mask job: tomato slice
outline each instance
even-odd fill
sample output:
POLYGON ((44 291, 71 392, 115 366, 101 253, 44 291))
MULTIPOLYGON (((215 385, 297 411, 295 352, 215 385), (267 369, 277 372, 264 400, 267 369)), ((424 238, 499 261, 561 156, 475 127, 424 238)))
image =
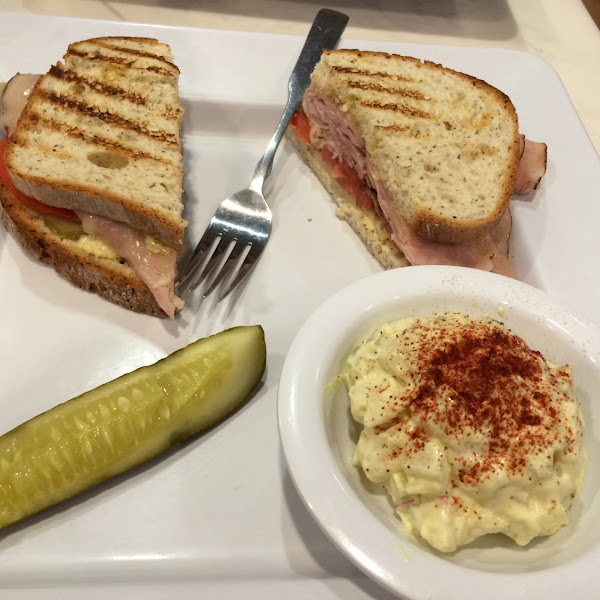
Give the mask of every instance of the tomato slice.
POLYGON ((360 195, 356 195, 356 200, 359 205, 368 210, 374 210, 375 204, 375 199, 373 194, 366 186, 361 190, 360 195))
POLYGON ((358 175, 358 174, 346 161, 339 159, 335 159, 329 150, 322 148, 321 154, 324 161, 332 170, 332 175, 338 182, 343 189, 353 196, 358 205, 368 210, 374 210, 375 197, 373 193, 358 175))
MULTIPOLYGON (((354 197, 358 205, 368 210, 374 210, 375 197, 373 193, 358 175, 356 171, 345 161, 340 159, 335 159, 329 150, 322 148, 321 155, 324 161, 332 170, 333 177, 337 180, 341 187, 354 197)), ((300 112, 296 111, 292 118, 291 123, 295 128, 298 136, 305 144, 310 144, 310 124, 305 114, 300 112)))
POLYGON ((305 114, 301 112, 297 111, 293 115, 291 121, 292 126, 296 129, 296 132, 300 140, 306 144, 310 144, 310 124, 305 114))
POLYGON ((328 149, 324 148, 321 150, 321 154, 324 161, 332 170, 336 167, 338 163, 337 159, 333 158, 333 155, 328 149))
POLYGON ((4 154, 7 144, 8 139, 6 136, 0 143, 0 178, 4 184, 17 199, 28 208, 44 215, 60 218, 76 223, 81 223, 80 219, 74 211, 68 209, 55 207, 42 203, 37 200, 22 193, 14 185, 4 160, 4 154))

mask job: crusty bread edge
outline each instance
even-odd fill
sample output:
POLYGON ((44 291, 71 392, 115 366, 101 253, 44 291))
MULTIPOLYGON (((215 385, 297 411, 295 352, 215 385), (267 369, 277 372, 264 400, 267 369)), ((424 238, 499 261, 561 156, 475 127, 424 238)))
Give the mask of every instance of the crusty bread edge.
POLYGON ((158 212, 146 207, 146 212, 142 212, 135 208, 129 208, 123 201, 105 194, 104 195, 89 193, 82 189, 71 186, 67 179, 67 174, 61 182, 47 181, 33 177, 27 178, 20 177, 18 167, 9 166, 10 152, 5 155, 12 181, 16 188, 24 194, 51 206, 94 214, 125 223, 134 228, 145 232, 179 252, 183 250, 183 235, 184 227, 180 224, 168 223, 158 212))
MULTIPOLYGON (((176 220, 170 219, 158 211, 150 207, 128 206, 128 199, 90 186, 73 185, 68 179, 68 173, 63 173, 58 179, 49 179, 32 176, 21 171, 12 159, 12 149, 22 129, 35 128, 36 123, 31 117, 26 106, 19 117, 16 128, 8 142, 5 152, 5 161, 15 187, 24 194, 34 198, 43 203, 56 207, 91 213, 125 223, 136 229, 143 231, 179 252, 184 251, 184 230, 187 224, 183 218, 176 220)), ((96 42, 100 43, 104 40, 119 40, 148 41, 155 45, 171 46, 153 38, 122 36, 105 36, 76 42, 69 45, 69 49, 79 43, 96 42)), ((39 95, 37 88, 45 74, 39 78, 30 94, 28 102, 39 95)), ((173 63, 165 59, 161 59, 175 69, 179 75, 179 68, 173 63)), ((180 169, 181 181, 184 177, 184 171, 180 169)))
POLYGON ((410 264, 403 254, 387 233, 383 219, 372 210, 368 210, 358 205, 353 197, 342 188, 333 177, 330 169, 322 158, 319 151, 299 139, 293 126, 289 126, 286 131, 286 135, 301 157, 313 172, 335 201, 338 207, 336 211, 337 216, 348 223, 377 261, 386 269, 409 266, 410 264))
MULTIPOLYGON (((367 51, 355 49, 338 49, 336 50, 324 50, 323 55, 342 53, 356 57, 383 56, 391 60, 398 60, 406 62, 418 63, 428 69, 441 70, 455 75, 493 97, 508 110, 514 128, 513 135, 514 140, 512 156, 504 171, 504 180, 500 183, 502 190, 501 199, 499 203, 486 219, 480 219, 473 221, 456 220, 444 217, 430 210, 425 210, 418 214, 409 225, 412 231, 418 235, 436 241, 447 243, 456 243, 476 241, 486 235, 497 223, 508 206, 513 195, 520 161, 519 128, 517 112, 509 97, 501 91, 485 81, 434 62, 412 57, 373 51, 367 51)), ((315 89, 337 105, 343 104, 342 99, 330 94, 327 90, 315 85, 315 89)), ((375 170, 384 182, 385 179, 377 169, 377 165, 373 165, 375 170)))
POLYGON ((503 172, 503 179, 500 184, 501 188, 501 199, 495 210, 491 212, 488 218, 470 222, 456 221, 449 218, 445 219, 429 211, 420 214, 414 224, 414 229, 417 234, 427 238, 448 243, 455 243, 475 241, 489 233, 496 225, 508 207, 514 193, 520 160, 519 127, 517 112, 508 95, 504 93, 485 81, 469 75, 430 61, 423 62, 427 68, 441 69, 452 73, 470 83, 485 93, 493 97, 501 104, 508 113, 513 126, 513 153, 503 172))
POLYGON ((147 287, 130 268, 112 268, 115 261, 108 259, 98 259, 65 243, 44 225, 43 221, 36 217, 35 213, 22 205, 0 180, 0 219, 7 230, 30 256, 53 267, 57 273, 71 283, 83 289, 94 293, 109 301, 132 311, 162 318, 167 316, 159 306, 147 287))

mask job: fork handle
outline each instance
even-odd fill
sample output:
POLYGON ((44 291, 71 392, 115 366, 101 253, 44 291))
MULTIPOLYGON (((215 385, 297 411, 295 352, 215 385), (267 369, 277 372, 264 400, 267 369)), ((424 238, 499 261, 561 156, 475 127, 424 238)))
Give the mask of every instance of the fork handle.
POLYGON ((349 19, 348 15, 329 9, 321 9, 316 16, 288 83, 288 99, 280 121, 263 157, 258 162, 250 187, 260 193, 265 181, 271 172, 274 156, 289 123, 299 103, 310 84, 310 77, 324 50, 334 48, 342 34, 349 19))

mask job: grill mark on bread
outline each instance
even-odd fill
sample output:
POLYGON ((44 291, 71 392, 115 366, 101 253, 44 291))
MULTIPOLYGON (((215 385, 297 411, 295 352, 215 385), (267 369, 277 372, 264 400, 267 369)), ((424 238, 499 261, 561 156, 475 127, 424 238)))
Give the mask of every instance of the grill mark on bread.
MULTIPOLYGON (((151 52, 133 49, 123 46, 113 45, 97 38, 94 42, 94 44, 102 48, 127 54, 131 54, 137 57, 151 58, 162 62, 179 72, 178 67, 162 56, 151 52)), ((112 38, 116 41, 120 38, 112 38)))
POLYGON ((383 110, 402 113, 413 117, 425 119, 435 119, 434 115, 420 109, 404 104, 398 104, 390 103, 382 104, 376 101, 364 100, 360 104, 365 107, 379 110, 383 110))
POLYGON ((345 74, 350 74, 368 77, 376 77, 386 79, 391 79, 396 81, 411 82, 415 81, 411 78, 378 71, 370 71, 353 67, 344 67, 336 65, 331 65, 330 69, 335 72, 345 74))
POLYGON ((144 70, 149 71, 155 72, 158 74, 166 76, 174 76, 174 73, 165 69, 155 66, 149 66, 144 68, 144 70))
POLYGON ((386 125, 388 126, 380 125, 375 125, 376 129, 385 131, 390 132, 403 132, 407 131, 411 129, 409 126, 402 126, 397 124, 394 124, 390 125, 386 125))
POLYGON ((69 48, 68 54, 64 57, 66 58, 70 55, 76 56, 93 60, 97 60, 101 62, 107 62, 124 66, 131 68, 133 69, 134 61, 130 61, 118 56, 108 56, 104 55, 96 54, 86 51, 78 50, 74 48, 69 48))
POLYGON ((170 105, 167 105, 164 112, 162 114, 166 119, 171 120, 177 120, 181 117, 181 112, 179 108, 178 107, 174 107, 170 105))
POLYGON ((373 91, 406 97, 418 100, 422 100, 435 102, 435 100, 425 95, 418 91, 405 89, 406 88, 388 88, 372 82, 367 82, 352 80, 345 83, 348 87, 365 91, 373 91))
MULTIPOLYGON (((149 71, 170 77, 176 76, 176 73, 170 70, 156 66, 149 66, 143 67, 135 66, 135 60, 127 60, 124 58, 116 56, 110 56, 82 51, 74 49, 71 49, 65 57, 66 59, 69 55, 73 55, 95 61, 115 64, 129 68, 144 71, 149 71)), ((170 63, 166 62, 170 65, 175 66, 170 63)))
POLYGON ((141 95, 116 86, 110 85, 103 82, 85 77, 72 70, 63 70, 60 64, 50 67, 49 74, 58 79, 64 81, 86 84, 95 91, 103 94, 107 96, 119 95, 123 98, 135 104, 142 106, 146 104, 147 99, 141 95))
MULTIPOLYGON (((155 161, 169 167, 177 168, 176 164, 169 160, 146 152, 125 146, 115 141, 97 135, 91 136, 86 134, 84 130, 66 124, 50 118, 46 118, 40 115, 32 115, 31 119, 33 123, 39 123, 51 130, 61 133, 71 138, 83 140, 91 145, 96 145, 129 157, 133 159, 147 159, 155 161)), ((59 153, 59 156, 72 159, 75 159, 74 155, 59 153)), ((39 146, 46 151, 48 147, 39 146)), ((49 150, 55 154, 57 153, 51 149, 49 150)), ((26 145, 26 140, 23 144, 26 145)))
POLYGON ((52 93, 54 92, 40 91, 44 98, 50 102, 92 117, 97 118, 105 122, 120 128, 132 131, 143 136, 172 145, 177 146, 178 142, 175 135, 166 133, 162 131, 151 131, 138 123, 106 111, 102 111, 97 108, 75 100, 52 93))

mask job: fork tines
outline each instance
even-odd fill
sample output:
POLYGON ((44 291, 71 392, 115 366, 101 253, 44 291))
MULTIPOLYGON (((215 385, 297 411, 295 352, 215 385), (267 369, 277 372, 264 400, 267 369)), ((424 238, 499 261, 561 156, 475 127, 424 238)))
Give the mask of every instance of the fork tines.
POLYGON ((207 282, 208 287, 202 296, 207 296, 223 284, 218 300, 222 300, 249 274, 261 253, 260 249, 254 244, 246 240, 240 241, 236 235, 224 236, 224 230, 231 229, 231 222, 224 223, 215 215, 199 243, 194 253, 182 271, 181 277, 178 284, 178 291, 182 295, 192 292, 200 286, 203 282, 207 282))

